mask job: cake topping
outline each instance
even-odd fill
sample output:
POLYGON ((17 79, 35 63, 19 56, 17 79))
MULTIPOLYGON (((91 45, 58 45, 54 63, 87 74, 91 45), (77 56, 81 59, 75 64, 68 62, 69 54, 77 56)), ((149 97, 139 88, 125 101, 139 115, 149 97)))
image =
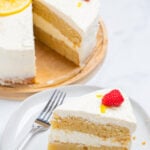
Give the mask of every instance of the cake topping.
MULTIPOLYGON (((77 7, 81 8, 79 7, 81 7, 83 3, 81 1, 77 3, 77 7)), ((90 0, 82 0, 86 2, 90 2, 90 0)))
POLYGON ((102 113, 106 113, 107 106, 106 106, 102 104, 100 106, 100 112, 102 113))
POLYGON ((119 90, 115 89, 111 91, 110 92, 103 96, 102 100, 102 104, 109 107, 117 107, 121 105, 123 103, 124 99, 122 95, 119 90))
POLYGON ((101 94, 97 94, 96 97, 98 98, 102 98, 104 96, 101 94))
POLYGON ((18 13, 22 11, 28 7, 31 3, 31 0, 0 0, 0 16, 6 16, 18 13))

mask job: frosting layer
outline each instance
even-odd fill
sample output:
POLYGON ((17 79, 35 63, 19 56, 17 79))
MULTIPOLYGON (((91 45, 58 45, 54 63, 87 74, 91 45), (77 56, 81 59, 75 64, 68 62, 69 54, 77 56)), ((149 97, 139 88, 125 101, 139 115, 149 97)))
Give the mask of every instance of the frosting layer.
POLYGON ((16 50, 20 51, 27 50, 34 50, 34 44, 33 29, 32 12, 32 8, 31 4, 28 8, 21 12, 17 14, 12 15, 4 17, 0 17, 0 51, 1 49, 10 50, 16 50))
POLYGON ((34 67, 35 69, 34 62, 34 52, 32 51, 26 50, 28 51, 15 51, 10 50, 8 54, 8 51, 0 49, 0 78, 3 79, 10 80, 14 78, 18 78, 22 79, 32 77, 35 75, 35 72, 34 67))
POLYGON ((2 83, 0 84, 5 84, 2 80, 10 81, 14 82, 17 80, 22 80, 28 78, 33 78, 35 75, 35 59, 34 42, 33 31, 32 10, 32 6, 31 4, 28 8, 21 12, 20 13, 9 16, 4 17, 0 17, 0 78, 2 83))

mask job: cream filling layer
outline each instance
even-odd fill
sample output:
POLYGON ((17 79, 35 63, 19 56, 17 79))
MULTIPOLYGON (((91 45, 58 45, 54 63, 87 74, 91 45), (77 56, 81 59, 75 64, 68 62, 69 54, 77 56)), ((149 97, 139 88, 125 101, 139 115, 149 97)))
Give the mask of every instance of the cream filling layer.
POLYGON ((50 129, 49 142, 50 143, 59 141, 58 142, 66 143, 81 144, 90 146, 99 147, 103 145, 109 146, 112 147, 110 146, 121 147, 129 147, 129 145, 122 145, 118 142, 113 142, 113 139, 105 139, 105 140, 96 136, 88 134, 82 133, 83 132, 70 131, 66 130, 68 131, 55 129, 50 129))
POLYGON ((77 49, 75 45, 66 37, 56 28, 50 23, 44 19, 40 16, 35 13, 33 13, 34 23, 34 25, 41 29, 48 34, 52 36, 56 39, 64 42, 67 46, 76 51, 77 51, 77 49))

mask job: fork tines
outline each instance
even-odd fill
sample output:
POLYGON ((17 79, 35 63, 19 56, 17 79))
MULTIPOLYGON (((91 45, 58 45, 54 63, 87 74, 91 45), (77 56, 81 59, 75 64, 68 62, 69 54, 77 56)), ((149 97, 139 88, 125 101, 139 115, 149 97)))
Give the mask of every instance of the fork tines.
POLYGON ((61 91, 56 89, 53 93, 46 105, 36 120, 39 124, 40 121, 40 123, 44 123, 49 125, 49 119, 54 109, 58 106, 62 104, 64 99, 66 95, 67 94, 61 91))

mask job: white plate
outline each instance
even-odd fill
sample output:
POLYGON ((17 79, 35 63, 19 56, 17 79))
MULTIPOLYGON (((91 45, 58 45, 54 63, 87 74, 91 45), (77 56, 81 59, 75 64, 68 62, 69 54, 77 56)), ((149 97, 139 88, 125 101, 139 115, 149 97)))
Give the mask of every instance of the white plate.
MULTIPOLYGON (((30 128, 32 124, 32 123, 43 107, 50 96, 54 89, 50 89, 34 95, 26 99, 14 113, 11 117, 6 126, 2 139, 0 146, 0 150, 14 150, 14 148, 18 142, 26 133, 30 128)), ((136 138, 133 142, 131 150, 150 150, 150 122, 146 113, 145 112, 135 101, 131 100, 135 114, 137 119, 138 125, 137 129, 133 136, 137 137, 136 138), (142 145, 142 142, 146 141, 146 145, 142 145)), ((74 86, 70 86, 62 87, 58 88, 60 89, 67 92, 66 102, 70 98, 68 97, 73 97, 80 96, 99 89, 98 87, 90 86, 83 86, 78 85, 74 86)), ((26 150, 46 150, 47 148, 49 130, 36 136, 32 139, 26 148, 26 150)))

